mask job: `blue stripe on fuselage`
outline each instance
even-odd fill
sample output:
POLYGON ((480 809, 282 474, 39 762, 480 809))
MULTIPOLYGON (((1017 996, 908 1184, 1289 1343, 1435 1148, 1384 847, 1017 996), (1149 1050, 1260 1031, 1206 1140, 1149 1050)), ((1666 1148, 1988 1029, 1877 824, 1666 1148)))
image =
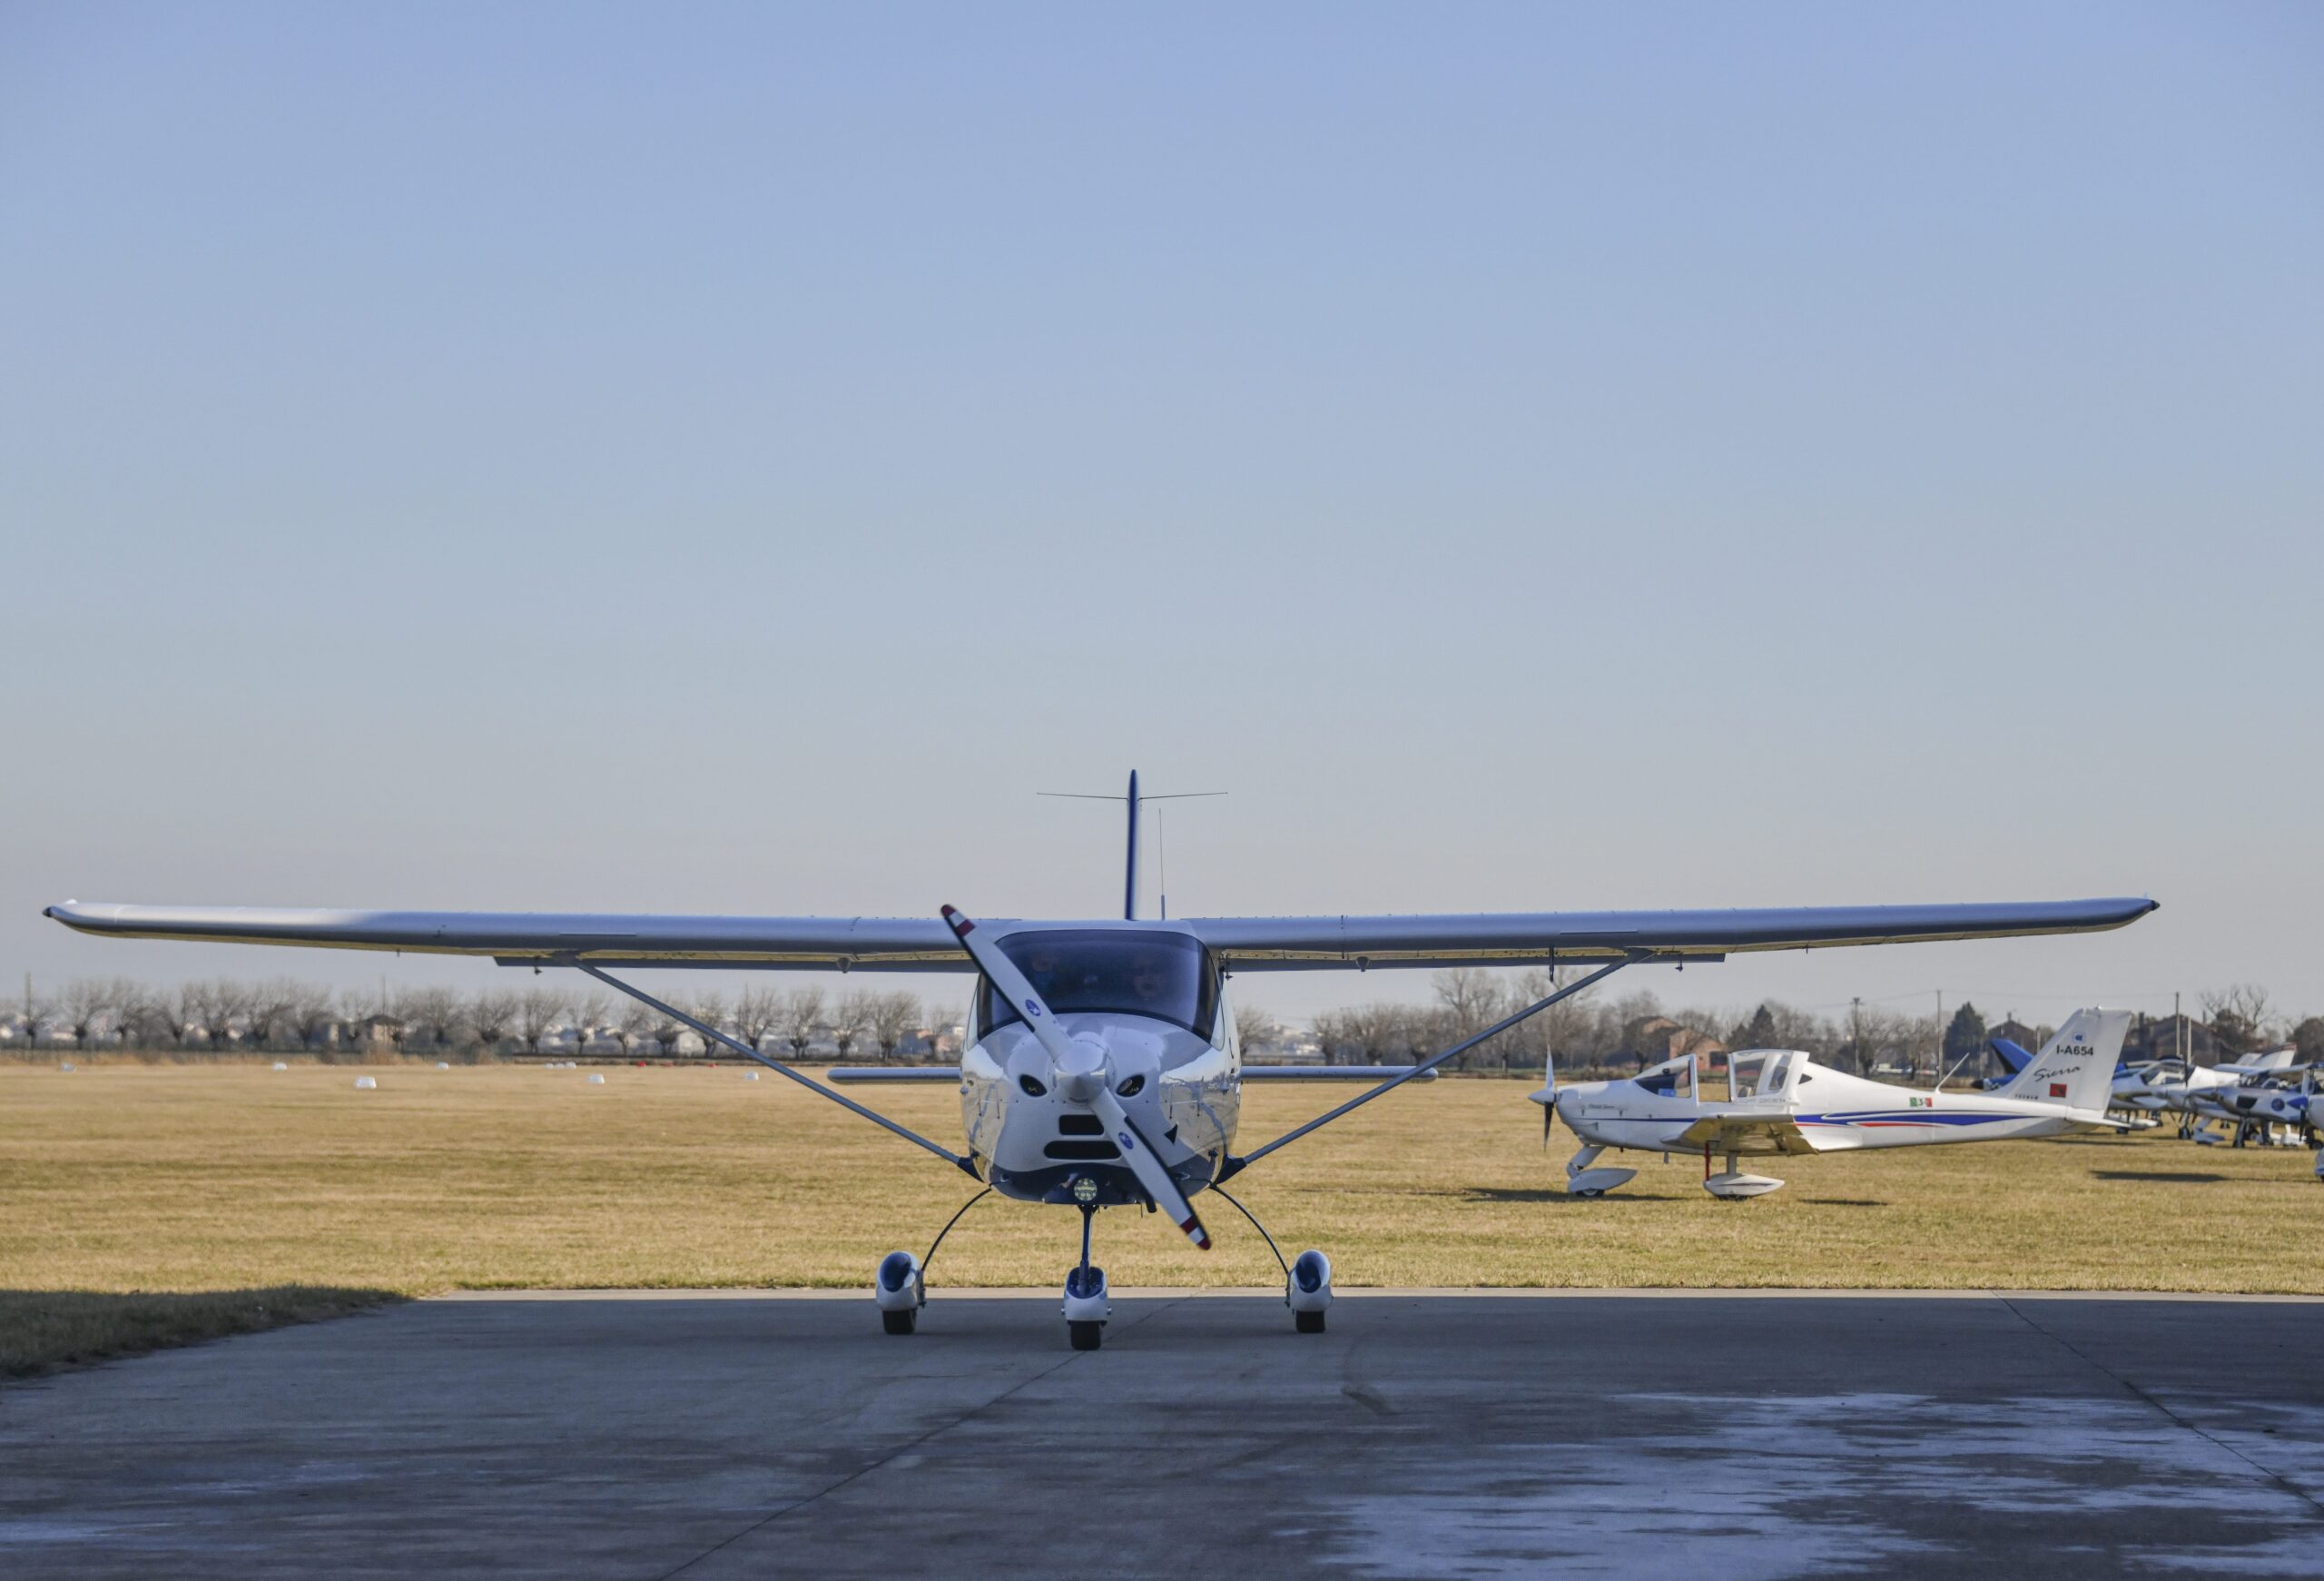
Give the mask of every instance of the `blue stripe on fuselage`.
POLYGON ((1906 1110, 1794 1116, 1796 1125, 1857 1126, 1888 1124, 1911 1124, 1967 1126, 2025 1118, 2020 1115, 1979 1113, 1927 1110, 1906 1110))

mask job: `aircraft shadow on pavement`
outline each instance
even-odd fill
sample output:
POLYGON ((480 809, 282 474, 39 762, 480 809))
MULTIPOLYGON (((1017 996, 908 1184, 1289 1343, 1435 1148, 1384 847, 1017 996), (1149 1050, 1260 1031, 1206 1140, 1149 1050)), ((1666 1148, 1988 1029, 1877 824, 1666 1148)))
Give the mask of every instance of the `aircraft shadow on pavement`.
POLYGON ((2111 1181, 2130 1181, 2181 1183, 2215 1183, 2226 1181, 2229 1177, 2216 1173, 2193 1171, 2105 1170, 2093 1171, 2093 1178, 2111 1181))

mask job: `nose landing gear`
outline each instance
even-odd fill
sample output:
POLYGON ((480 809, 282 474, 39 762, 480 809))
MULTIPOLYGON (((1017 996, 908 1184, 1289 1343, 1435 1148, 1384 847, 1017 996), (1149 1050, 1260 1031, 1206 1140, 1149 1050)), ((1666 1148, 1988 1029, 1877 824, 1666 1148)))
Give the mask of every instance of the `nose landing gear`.
POLYGON ((1604 1151, 1603 1145, 1583 1146, 1566 1165, 1569 1195, 1584 1199, 1597 1198, 1633 1179, 1638 1171, 1624 1167, 1595 1167, 1595 1161, 1604 1151))
POLYGON ((1062 1310, 1068 1323, 1069 1343, 1075 1350, 1096 1350, 1101 1347, 1104 1328, 1111 1313, 1105 1270, 1093 1266, 1089 1260, 1092 1220, 1098 1209, 1094 1201, 1079 1201, 1082 1222, 1081 1263, 1066 1277, 1062 1310))

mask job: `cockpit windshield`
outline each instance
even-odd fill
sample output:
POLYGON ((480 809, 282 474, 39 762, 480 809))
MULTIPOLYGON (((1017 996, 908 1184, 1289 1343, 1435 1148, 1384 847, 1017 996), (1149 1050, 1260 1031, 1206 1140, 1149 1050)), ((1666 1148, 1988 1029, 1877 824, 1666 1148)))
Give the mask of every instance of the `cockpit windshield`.
MULTIPOLYGON (((1209 1040, 1216 1015, 1217 981, 1216 970, 1198 941, 1181 933, 1094 930, 1029 932, 1001 938, 1000 947, 1024 973, 1045 1003, 1056 1013, 1112 1012, 1147 1016, 1172 1023, 1209 1040)), ((988 981, 980 985, 979 1021, 985 1032, 1023 1020, 1022 1009, 998 997, 988 981)))

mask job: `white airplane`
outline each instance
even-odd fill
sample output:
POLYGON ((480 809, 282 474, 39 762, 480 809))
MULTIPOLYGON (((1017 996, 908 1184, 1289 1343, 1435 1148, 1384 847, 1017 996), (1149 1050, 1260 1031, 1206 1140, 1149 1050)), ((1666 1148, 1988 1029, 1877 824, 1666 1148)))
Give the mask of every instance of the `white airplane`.
MULTIPOLYGON (((1105 1273, 1089 1260, 1091 1220, 1103 1207, 1157 1208, 1199 1248, 1210 1240, 1191 1200, 1209 1191, 1251 1218, 1222 1185, 1269 1154, 1630 964, 1713 962, 1732 952, 2089 932, 2123 926, 2156 909, 2152 900, 1714 911, 1144 920, 1138 913, 1138 781, 1131 775, 1126 894, 1120 919, 973 922, 952 908, 923 919, 438 913, 58 904, 45 914, 83 932, 110 936, 315 946, 487 956, 507 966, 575 969, 843 1107, 971 1176, 982 1186, 921 1257, 900 1250, 880 1261, 872 1290, 889 1332, 911 1333, 926 1299, 928 1266, 954 1222, 984 1194, 1072 1207, 1081 1213, 1081 1259, 1065 1281, 1064 1312, 1075 1348, 1097 1348, 1109 1310, 1105 1273), (1376 1081, 1363 1092, 1248 1151, 1235 1151, 1242 1086, 1270 1072, 1241 1062, 1224 980, 1241 972, 1578 963, 1594 971, 1417 1065, 1331 1072, 1376 1081), (966 1143, 956 1152, 615 976, 627 966, 979 973, 960 1065, 916 1074, 958 1084, 966 1143)), ((1332 1294, 1329 1260, 1312 1250, 1287 1263, 1276 1250, 1297 1329, 1320 1331, 1332 1294)))
POLYGON ((1702 1101, 1691 1054, 1658 1065, 1633 1079, 1558 1085, 1551 1058, 1544 1088, 1530 1096, 1544 1106, 1544 1137, 1552 1111, 1585 1144, 1566 1166, 1571 1194, 1595 1198, 1635 1177, 1633 1169, 1596 1166, 1604 1149, 1702 1154, 1705 1189, 1719 1199, 1746 1199, 1778 1189, 1783 1181, 1738 1171, 1739 1155, 1815 1152, 2041 1137, 2075 1131, 2120 1129, 2105 1117, 2115 1063, 2131 1020, 2129 1012, 2078 1011, 2008 1084, 1988 1092, 1931 1092, 1876 1082, 1823 1066, 1798 1051, 1751 1050, 1729 1055, 1729 1099, 1702 1101), (1713 1152, 1725 1154, 1725 1172, 1710 1171, 1713 1152))

